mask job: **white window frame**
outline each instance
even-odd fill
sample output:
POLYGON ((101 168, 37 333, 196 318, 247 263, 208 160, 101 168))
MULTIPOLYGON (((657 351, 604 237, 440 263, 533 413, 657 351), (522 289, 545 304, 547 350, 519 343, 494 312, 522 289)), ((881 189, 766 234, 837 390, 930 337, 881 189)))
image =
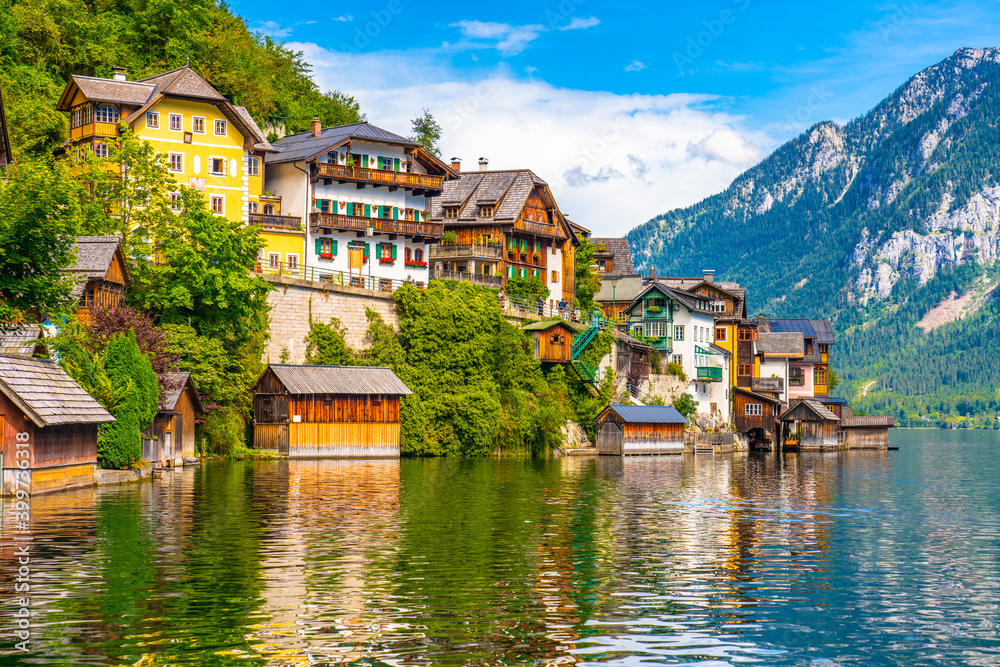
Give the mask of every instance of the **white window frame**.
POLYGON ((225 215, 225 196, 223 195, 212 194, 210 197, 210 211, 214 214, 221 215, 225 215), (216 210, 215 205, 217 201, 220 202, 220 210, 216 210))
POLYGON ((205 134, 206 132, 206 117, 202 116, 192 116, 192 133, 205 134), (201 130, 197 129, 198 121, 201 121, 201 130))
POLYGON ((281 269, 281 254, 277 252, 267 252, 267 264, 269 269, 281 269))
POLYGON ((102 104, 94 106, 94 118, 96 123, 118 123, 120 120, 120 108, 118 107, 106 104, 102 104), (108 116, 103 121, 100 116, 108 116), (107 113, 102 113, 102 110, 108 110, 107 113))
POLYGON ((182 200, 180 192, 170 192, 168 196, 169 200, 169 207, 171 211, 182 211, 182 200))
POLYGON ((652 321, 645 323, 646 335, 647 338, 657 337, 663 339, 666 335, 666 323, 661 321, 660 322, 652 321))
POLYGON ((183 131, 183 114, 171 113, 170 112, 168 120, 168 129, 171 131, 179 132, 183 131), (177 119, 177 127, 174 127, 174 120, 177 119))
POLYGON ((671 363, 675 363, 679 365, 683 366, 683 355, 681 354, 674 354, 671 358, 671 363))
POLYGON ((222 157, 213 156, 208 158, 208 174, 215 176, 226 176, 226 170, 227 160, 222 157), (218 172, 214 171, 213 168, 215 160, 220 160, 222 165, 222 171, 218 172))
POLYGON ((96 157, 101 158, 106 158, 110 156, 110 152, 107 144, 103 143, 99 143, 94 145, 94 152, 96 157))
POLYGON ((154 129, 160 129, 159 116, 160 116, 159 112, 151 111, 146 112, 146 124, 147 128, 154 129))
POLYGON ((745 416, 763 416, 763 404, 759 403, 747 403, 745 406, 745 416))
POLYGON ((254 156, 250 156, 248 159, 247 170, 249 176, 260 176, 260 159, 254 156))
POLYGON ((684 325, 674 325, 673 330, 673 340, 678 341, 684 341, 684 325))
POLYGON ((183 173, 184 169, 184 153, 170 152, 168 155, 168 171, 172 173, 183 173), (174 169, 173 160, 177 156, 180 160, 180 167, 174 169))
POLYGON ((228 132, 228 121, 224 119, 214 119, 213 127, 214 131, 214 136, 227 136, 228 132), (222 132, 219 132, 220 122, 222 128, 222 132))
POLYGON ((250 201, 248 205, 248 212, 255 214, 259 212, 259 207, 258 202, 254 201, 250 201))

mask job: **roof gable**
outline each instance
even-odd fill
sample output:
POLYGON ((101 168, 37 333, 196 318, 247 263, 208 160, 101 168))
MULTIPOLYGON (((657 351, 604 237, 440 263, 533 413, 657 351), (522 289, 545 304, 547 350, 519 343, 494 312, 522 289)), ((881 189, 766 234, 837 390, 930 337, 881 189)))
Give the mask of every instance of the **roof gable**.
POLYGON ((612 404, 606 408, 598 419, 609 411, 613 412, 626 423, 667 423, 686 424, 687 420, 674 406, 620 405, 612 404))
POLYGON ((54 361, 5 356, 0 356, 0 392, 7 396, 38 427, 83 423, 98 424, 114 422, 114 418, 54 361))
POLYGON ((196 412, 205 412, 199 396, 189 372, 178 372, 176 373, 168 373, 164 375, 165 385, 165 389, 164 398, 160 405, 162 410, 172 411, 176 410, 177 404, 185 391, 190 391, 196 412))
POLYGON ((290 394, 344 394, 367 395, 407 395, 413 393, 395 374, 392 370, 385 367, 321 366, 270 364, 255 384, 254 390, 267 372, 271 372, 290 394))
POLYGON ((78 280, 104 279, 114 263, 119 263, 126 287, 132 285, 132 279, 118 236, 78 236, 74 245, 76 252, 75 265, 68 270, 76 276, 78 280))
POLYGON ((524 331, 546 331, 555 328, 562 328, 566 330, 571 334, 576 334, 578 331, 563 320, 549 320, 525 325, 520 328, 524 331))
POLYGON ((189 66, 183 66, 172 70, 141 79, 138 83, 150 84, 154 85, 156 94, 208 100, 215 102, 228 102, 224 96, 189 66))
POLYGON ((606 252, 610 254, 613 258, 613 273, 618 274, 632 274, 634 271, 633 261, 629 245, 626 238, 620 238, 595 237, 588 239, 596 245, 603 245, 606 252))
POLYGON ((791 404, 785 412, 779 416, 779 420, 784 421, 840 421, 839 417, 825 406, 817 398, 801 398, 791 404))

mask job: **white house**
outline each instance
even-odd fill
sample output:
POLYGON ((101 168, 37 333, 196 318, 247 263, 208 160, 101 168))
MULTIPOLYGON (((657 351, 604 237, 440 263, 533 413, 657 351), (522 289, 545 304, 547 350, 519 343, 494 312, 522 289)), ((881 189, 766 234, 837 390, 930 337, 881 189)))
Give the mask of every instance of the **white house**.
POLYGON ((783 405, 789 405, 789 389, 790 367, 792 363, 801 361, 804 355, 804 340, 801 332, 760 332, 756 344, 756 353, 760 361, 759 378, 754 378, 754 390, 771 394, 780 400, 783 405))
POLYGON ((415 142, 365 122, 323 129, 315 118, 310 132, 286 136, 273 144, 275 152, 266 157, 265 189, 281 199, 282 212, 308 220, 303 275, 308 279, 390 290, 405 280, 422 285, 427 282, 429 246, 438 242, 444 233, 441 225, 429 222, 429 200, 441 192, 444 181, 457 176, 447 164, 415 142))

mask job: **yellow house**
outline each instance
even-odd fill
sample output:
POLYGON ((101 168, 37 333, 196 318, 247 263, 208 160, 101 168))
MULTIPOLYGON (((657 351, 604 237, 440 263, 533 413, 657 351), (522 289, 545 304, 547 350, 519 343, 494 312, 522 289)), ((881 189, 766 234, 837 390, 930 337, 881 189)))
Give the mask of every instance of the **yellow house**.
MULTIPOLYGON (((124 70, 116 69, 111 79, 72 75, 61 96, 56 109, 70 113, 70 142, 73 146, 90 148, 99 156, 108 156, 110 144, 118 137, 118 124, 124 121, 138 138, 147 141, 166 158, 170 174, 178 184, 202 191, 211 212, 217 215, 260 226, 265 247, 294 245, 296 239, 300 248, 304 242, 300 226, 280 218, 280 202, 263 197, 264 155, 273 150, 245 108, 234 105, 192 69, 187 66, 132 82, 124 70)), ((174 194, 178 208, 180 195, 174 194)))

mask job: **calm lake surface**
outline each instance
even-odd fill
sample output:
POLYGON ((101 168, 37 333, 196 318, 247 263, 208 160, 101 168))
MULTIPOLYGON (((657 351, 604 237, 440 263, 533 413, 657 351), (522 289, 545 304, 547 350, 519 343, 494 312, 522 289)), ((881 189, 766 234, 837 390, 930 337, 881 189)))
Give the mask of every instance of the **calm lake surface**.
POLYGON ((32 654, 13 652, 14 510, 6 499, 0 561, 0 663, 79 665, 740 665, 1000 665, 1000 435, 996 432, 910 430, 891 434, 900 451, 817 454, 749 454, 517 461, 406 460, 399 462, 268 462, 208 464, 157 482, 31 499, 32 654))

